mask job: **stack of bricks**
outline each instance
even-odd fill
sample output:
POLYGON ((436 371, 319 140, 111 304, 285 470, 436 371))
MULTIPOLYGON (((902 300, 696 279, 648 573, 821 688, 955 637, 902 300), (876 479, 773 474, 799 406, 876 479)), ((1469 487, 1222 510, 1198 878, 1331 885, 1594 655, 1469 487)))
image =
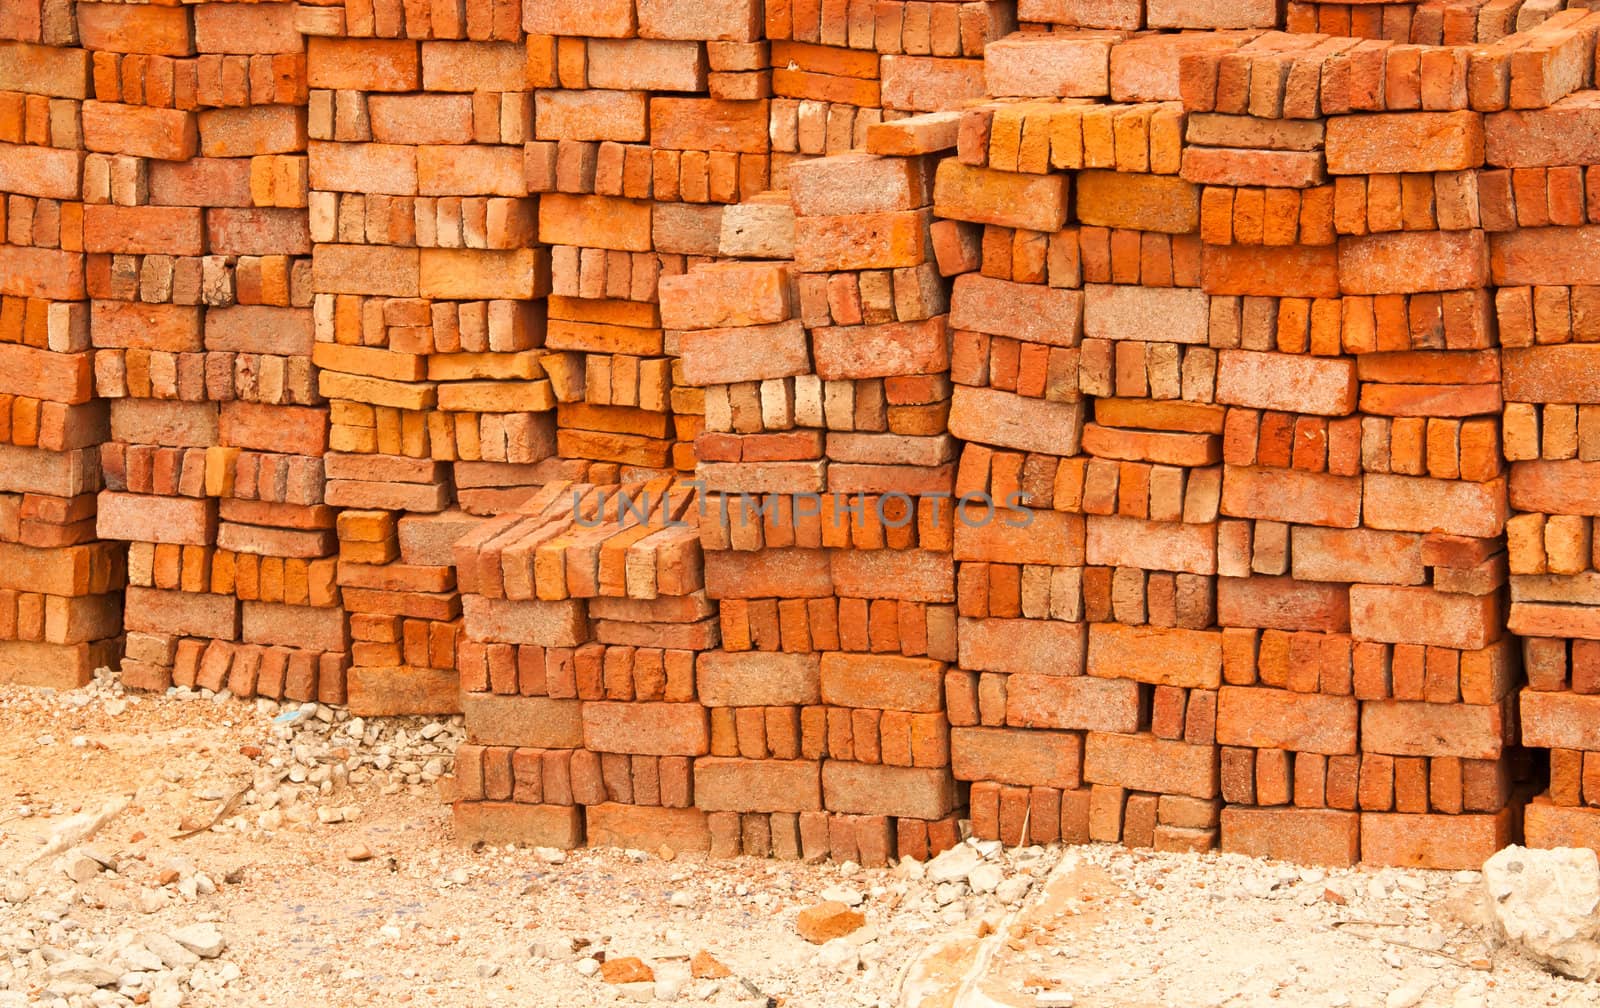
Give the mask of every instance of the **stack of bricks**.
POLYGON ((121 657, 126 682, 346 703, 369 714, 468 711, 457 811, 464 835, 882 861, 955 843, 959 819, 1009 843, 1091 839, 1342 861, 1469 867, 1524 828, 1530 843, 1600 845, 1600 665, 1595 508, 1600 197, 1599 13, 1567 0, 1281 3, 1276 0, 556 0, 132 3, 20 0, 0 17, 0 679, 71 684, 121 657))
POLYGON ((88 53, 78 46, 78 29, 68 4, 23 3, 0 10, 0 680, 71 688, 87 681, 95 669, 119 659, 125 548, 96 540, 96 492, 102 487, 98 448, 108 435, 107 405, 95 397, 84 253, 84 99, 93 94, 88 53))
POLYGON ((1600 846, 1600 709, 1600 609, 1594 581, 1600 565, 1592 532, 1600 458, 1600 392, 1595 345, 1600 339, 1590 303, 1600 282, 1591 250, 1600 213, 1595 164, 1600 157, 1590 136, 1597 120, 1592 92, 1565 98, 1542 110, 1486 116, 1486 169, 1483 180, 1485 227, 1491 229, 1492 269, 1503 358, 1504 456, 1509 463, 1510 518, 1507 525, 1511 593, 1509 631, 1520 636, 1527 682, 1520 701, 1523 745, 1549 750, 1549 788, 1525 809, 1526 842, 1535 846, 1600 846))
POLYGON ((696 658, 719 643, 715 607, 705 595, 693 509, 699 503, 691 491, 666 477, 609 487, 554 480, 514 511, 483 522, 453 546, 467 613, 459 660, 470 742, 458 752, 455 785, 458 829, 466 836, 570 846, 583 842, 705 850, 712 843, 694 759, 709 752, 711 733, 707 711, 697 697, 696 658))
POLYGON ((99 502, 99 534, 130 542, 125 676, 137 686, 196 685, 251 695, 343 702, 347 641, 334 580, 333 513, 323 502, 322 460, 328 427, 311 362, 310 244, 305 209, 305 46, 289 3, 193 7, 79 3, 76 13, 84 47, 92 54, 95 99, 85 104, 84 223, 97 393, 110 401, 111 439, 102 452, 107 487, 99 502))
POLYGON ((523 180, 523 145, 532 138, 532 105, 517 5, 495 3, 429 11, 396 4, 308 10, 310 234, 314 242, 315 358, 332 413, 326 502, 347 511, 339 521, 339 582, 354 644, 350 689, 352 707, 363 714, 454 711, 455 651, 460 625, 460 600, 450 559, 450 538, 465 528, 455 502, 489 513, 514 503, 548 475, 555 444, 554 392, 539 361, 548 278, 547 252, 536 246, 537 208, 523 180))
POLYGON ((771 131, 774 178, 782 178, 783 168, 797 160, 864 148, 872 125, 917 113, 947 109, 982 95, 984 46, 1016 29, 1015 3, 953 0, 854 0, 838 3, 773 0, 765 5, 765 33, 770 45, 771 131))
MULTIPOLYGON (((820 854, 879 864, 897 852, 921 856, 954 843, 957 798, 950 772, 942 677, 955 652, 951 542, 954 440, 944 431, 949 402, 945 287, 931 261, 932 160, 916 150, 905 156, 844 155, 793 163, 789 169, 795 235, 794 260, 703 265, 663 285, 663 318, 679 349, 685 383, 704 388, 705 432, 697 442, 708 588, 721 606, 722 653, 700 659, 712 720, 712 753, 695 765, 701 803, 713 809, 714 849, 760 854, 820 854)), ((871 130, 902 135, 895 123, 871 130)))
POLYGON ((1377 0, 1335 2, 1289 0, 1285 26, 1288 31, 1386 41, 1413 46, 1470 46, 1476 43, 1495 43, 1517 33, 1529 32, 1564 10, 1587 10, 1595 7, 1591 0, 1424 0, 1408 2, 1377 0))
MULTIPOLYGON (((1018 96, 1039 67, 1050 67, 1049 99, 980 106, 963 116, 955 156, 940 164, 935 213, 969 230, 947 232, 971 250, 956 282, 952 301, 954 405, 950 430, 966 441, 956 492, 1033 510, 982 529, 957 526, 962 703, 952 744, 958 775, 971 780, 974 830, 1010 843, 1098 839, 1171 849, 1210 848, 1217 836, 1215 573, 1221 408, 1212 404, 1217 352, 1207 346, 1209 309, 1200 285, 1199 188, 1178 176, 1185 119, 1177 94, 1177 60, 1195 41, 1140 40, 1116 51, 1109 32, 1057 32, 989 47, 990 90, 1018 96)), ((1204 49, 1227 51, 1249 36, 1197 36, 1204 49)))
POLYGON ((540 194, 539 238, 551 248, 546 359, 556 398, 560 454, 631 469, 692 470, 697 409, 676 389, 657 306, 657 282, 719 253, 724 207, 768 189, 766 49, 760 42, 760 5, 745 0, 709 5, 685 2, 587 4, 564 1, 529 5, 526 18, 535 128, 526 149, 527 189, 540 194))
POLYGON ((1254 44, 1221 59, 1185 58, 1182 77, 1186 107, 1212 115, 1249 113, 1257 145, 1285 147, 1269 160, 1235 161, 1195 147, 1185 153, 1185 176, 1202 183, 1203 288, 1212 294, 1213 345, 1220 346, 1216 400, 1226 406, 1217 611, 1224 632, 1217 732, 1221 755, 1224 848, 1348 861, 1463 867, 1480 861, 1510 837, 1515 655, 1503 626, 1505 484, 1497 451, 1499 394, 1486 239, 1480 225, 1477 180, 1483 157, 1483 118, 1468 109, 1464 78, 1426 64, 1376 83, 1374 73, 1395 63, 1364 63, 1361 48, 1328 56, 1306 87, 1295 86, 1304 57, 1275 64, 1287 86, 1264 94, 1255 87, 1254 44), (1246 90, 1234 68, 1243 63, 1251 80, 1246 90))

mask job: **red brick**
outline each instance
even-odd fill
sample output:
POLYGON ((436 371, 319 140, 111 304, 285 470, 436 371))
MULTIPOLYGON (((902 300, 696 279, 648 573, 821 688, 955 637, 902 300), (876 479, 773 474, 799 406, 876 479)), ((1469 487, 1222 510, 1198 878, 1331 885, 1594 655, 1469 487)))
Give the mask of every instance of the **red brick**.
POLYGON ((1078 787, 1081 781, 1082 741, 1080 735, 1032 730, 969 727, 952 729, 950 736, 952 769, 956 779, 973 781, 990 780, 1008 784, 1070 789, 1078 787))
POLYGON ((827 760, 822 765, 822 788, 825 807, 830 811, 854 814, 883 815, 930 820, 942 818, 955 808, 956 799, 954 782, 948 768, 929 769, 845 762, 838 760, 827 760))
POLYGON ((952 157, 940 162, 936 176, 933 212, 940 218, 1047 232, 1059 231, 1066 224, 1069 187, 1068 177, 1064 174, 1030 175, 995 171, 964 165, 952 157))
POLYGON ((82 151, 60 150, 44 147, 0 144, 0 191, 57 200, 75 200, 79 198, 83 156, 82 151))
POLYGON ((1507 516, 1508 501, 1503 478, 1482 483, 1369 473, 1363 479, 1367 523, 1374 528, 1413 532, 1440 533, 1486 538, 1502 534, 1507 516))
POLYGON ((943 692, 944 664, 933 660, 885 655, 866 655, 831 653, 823 656, 821 664, 821 689, 823 703, 835 706, 917 712, 938 712, 943 710, 943 692))
POLYGON ((1221 848, 1227 852, 1294 862, 1344 867, 1355 865, 1361 853, 1361 818, 1357 813, 1327 809, 1274 808, 1248 808, 1229 806, 1221 812, 1221 848))
POLYGON ((144 542, 209 545, 215 542, 217 520, 215 503, 212 499, 165 497, 104 491, 98 497, 97 532, 102 538, 144 542))
POLYGON ((106 103, 92 100, 83 103, 82 112, 83 143, 87 150, 152 158, 167 161, 184 161, 194 157, 198 151, 198 132, 194 113, 181 110, 106 103))
POLYGON ((1298 581, 1287 577, 1252 576, 1243 578, 1219 578, 1217 586, 1217 621, 1222 626, 1343 633, 1351 628, 1351 603, 1345 585, 1298 581))
POLYGON ((696 806, 706 811, 795 812, 817 811, 823 808, 820 769, 818 762, 786 760, 752 760, 707 756, 694 762, 694 794, 696 806))
POLYGON ((414 40, 310 37, 307 41, 307 82, 311 88, 345 89, 369 92, 402 92, 419 90, 422 85, 418 45, 414 40))
POLYGON ((1493 815, 1413 815, 1369 812, 1361 814, 1361 848, 1363 861, 1371 865, 1446 870, 1478 870, 1490 856, 1510 843, 1512 838, 1512 809, 1507 809, 1493 815))
POLYGON ((1475 596, 1443 593, 1430 588, 1368 585, 1352 585, 1349 594, 1350 627, 1357 639, 1397 643, 1413 643, 1468 650, 1484 648, 1499 638, 1505 621, 1504 604, 1498 595, 1475 596))
POLYGON ((801 216, 844 215, 915 210, 932 203, 933 174, 928 159, 875 156, 856 151, 798 163, 789 172, 790 196, 795 212, 801 216))
POLYGON ((1037 284, 1020 284, 972 273, 956 277, 950 300, 949 326, 955 329, 987 333, 1040 344, 1065 347, 1077 345, 1082 328, 1083 296, 1081 291, 1057 289, 1037 284))
POLYGON ((1083 777, 1088 782, 1162 794, 1181 794, 1199 798, 1212 798, 1218 795, 1218 750, 1213 745, 1193 745, 1178 741, 1162 740, 1149 735, 1115 734, 1091 731, 1087 737, 1083 777))
POLYGON ((542 697, 498 696, 494 694, 468 693, 463 695, 462 702, 471 741, 492 745, 525 746, 535 748, 576 748, 582 745, 583 730, 580 701, 542 697))
POLYGON ((1600 696, 1526 689, 1520 697, 1520 717, 1522 741, 1527 747, 1600 751, 1600 696))
POLYGON ((1072 36, 1028 33, 1015 35, 989 44, 984 51, 985 74, 988 94, 999 97, 1014 96, 1037 97, 1105 96, 1110 92, 1110 59, 1115 36, 1084 34, 1072 36))
POLYGON ((485 843, 494 845, 514 843, 554 847, 558 849, 573 849, 583 843, 582 808, 570 805, 545 805, 504 802, 473 802, 454 803, 454 828, 457 841, 463 844, 485 843))
POLYGON ((709 752, 710 738, 706 710, 698 703, 620 703, 586 702, 582 710, 584 747, 592 751, 660 756, 701 756, 709 752))
POLYGON ((182 7, 127 5, 112 3, 86 3, 77 9, 79 36, 84 49, 164 56, 188 56, 194 53, 188 9, 182 7))
POLYGON ((1280 749, 1329 755, 1353 754, 1357 752, 1358 702, 1352 697, 1329 696, 1263 688, 1224 686, 1219 691, 1217 719, 1217 742, 1221 745, 1280 749))
POLYGON ((754 707, 816 704, 821 700, 819 657, 814 655, 750 652, 711 651, 700 655, 697 660, 696 687, 700 702, 709 707, 754 707))
POLYGON ((1484 118, 1476 112, 1463 110, 1451 112, 1403 112, 1329 117, 1327 124, 1327 155, 1329 171, 1337 175, 1354 175, 1457 171, 1480 166, 1484 159, 1484 118))
POLYGON ((664 846, 675 852, 701 852, 709 850, 711 842, 706 813, 698 808, 663 808, 607 802, 583 808, 588 842, 595 846, 636 849, 655 849, 664 846))
POLYGON ((1133 680, 1167 686, 1202 689, 1215 689, 1221 682, 1222 640, 1220 632, 1156 627, 1139 627, 1097 623, 1090 626, 1087 671, 1092 676, 1133 680))
POLYGON ((1130 733, 1138 730, 1140 719, 1139 683, 1129 679, 1111 680, 1074 675, 1018 673, 1006 681, 1006 724, 1019 727, 1130 733))
POLYGON ((1343 477, 1293 470, 1235 466, 1224 466, 1221 512, 1229 516, 1352 529, 1360 526, 1362 511, 1362 480, 1358 477, 1343 477))
POLYGON ((1353 295, 1413 293, 1483 287, 1490 278, 1488 243, 1482 230, 1413 232, 1342 238, 1339 243, 1339 280, 1343 293, 1353 295))
POLYGON ((961 667, 969 670, 1011 673, 1032 673, 1065 676, 1082 676, 1084 670, 1086 629, 1082 623, 1053 620, 1007 620, 992 617, 979 620, 960 620, 958 633, 961 667))
POLYGON ((1205 245, 1202 259, 1202 288, 1209 294, 1279 297, 1337 297, 1340 293, 1339 260, 1335 246, 1304 246, 1268 247, 1236 245, 1205 245))

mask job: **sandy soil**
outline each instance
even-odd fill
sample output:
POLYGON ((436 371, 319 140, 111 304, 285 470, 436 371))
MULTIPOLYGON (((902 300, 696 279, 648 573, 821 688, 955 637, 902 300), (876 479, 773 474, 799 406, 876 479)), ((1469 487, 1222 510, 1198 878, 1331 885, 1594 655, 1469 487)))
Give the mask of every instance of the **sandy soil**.
MULTIPOLYGON (((1024 890, 1055 868, 1063 852, 1034 850, 993 855, 1001 894, 976 892, 962 879, 938 883, 913 864, 890 870, 614 851, 469 850, 453 843, 448 811, 429 782, 405 783, 406 752, 391 772, 328 773, 326 750, 341 758, 361 745, 338 731, 279 739, 267 705, 118 696, 103 685, 67 695, 0 687, 0 896, 0 983, 0 1004, 161 1004, 148 985, 173 978, 138 974, 106 989, 53 999, 49 965, 73 952, 108 959, 137 936, 212 921, 228 941, 225 952, 180 974, 183 1005, 294 1005, 581 1006, 664 998, 712 1004, 897 1005, 912 960, 940 949, 954 962, 976 944, 979 918, 1000 924, 1024 890), (121 795, 133 799, 88 845, 117 868, 68 877, 73 858, 34 860, 60 825, 121 795), (797 935, 795 914, 826 897, 859 903, 868 924, 848 938, 818 948, 797 935), (657 983, 617 986, 590 975, 599 959, 631 956, 653 964, 657 983), (272 780, 298 764, 310 774, 298 801, 267 809, 272 780), (733 974, 721 980, 690 977, 690 956, 707 951, 733 974), (178 840, 243 790, 246 794, 221 826, 178 840)), ((1600 1004, 1600 988, 1554 978, 1493 943, 1475 913, 1476 875, 1366 870, 1327 872, 1229 857, 1160 855, 1093 846, 1074 850, 1070 899, 1054 892, 987 981, 1007 1004, 1047 1004, 1069 993, 1078 1005, 1136 1008, 1151 1006, 1584 1006, 1600 1004)))

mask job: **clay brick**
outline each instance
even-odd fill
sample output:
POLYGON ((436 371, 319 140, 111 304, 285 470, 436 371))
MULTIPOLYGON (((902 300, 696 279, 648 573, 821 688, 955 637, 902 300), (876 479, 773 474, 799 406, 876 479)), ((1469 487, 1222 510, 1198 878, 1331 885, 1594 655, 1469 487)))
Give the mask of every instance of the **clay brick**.
POLYGON ((809 761, 751 760, 716 757, 705 757, 694 761, 695 805, 708 811, 806 812, 823 809, 819 763, 809 761))
POLYGON ((1082 741, 1079 735, 1031 730, 971 727, 952 729, 950 735, 952 771, 957 780, 992 780, 1008 784, 1070 789, 1078 787, 1081 781, 1082 741))
POLYGON ((696 686, 700 702, 709 707, 753 707, 815 704, 820 701, 820 665, 817 655, 786 654, 757 652, 742 653, 714 651, 700 655, 697 661, 696 686))
POLYGON ((588 843, 598 846, 638 849, 653 846, 664 846, 674 851, 701 852, 709 850, 712 842, 705 812, 699 808, 663 808, 607 802, 583 808, 588 843))
POLYGON ((1078 189, 1076 204, 1077 219, 1082 223, 1097 226, 1157 232, 1176 235, 1194 233, 1200 224, 1200 186, 1173 176, 1147 175, 1109 171, 1086 170, 1076 173, 1078 189))
POLYGON ((1164 794, 1180 794, 1200 798, 1212 798, 1218 795, 1218 751, 1214 745, 1198 745, 1159 739, 1152 736, 1115 734, 1093 731, 1087 736, 1083 771, 1084 781, 1164 794))
POLYGON ((962 439, 996 446, 1063 456, 1075 454, 1080 446, 1084 416, 1083 404, 1052 402, 1021 397, 999 390, 964 387, 954 389, 948 432, 962 439))
POLYGON ((1273 0, 1244 0, 1238 3, 1227 0, 1150 0, 1147 4, 1147 26, 1152 28, 1201 29, 1249 28, 1276 27, 1279 10, 1273 0))
POLYGON ((1217 398, 1219 402, 1259 409, 1337 416, 1348 415, 1355 410, 1358 384, 1354 363, 1346 359, 1331 359, 1224 349, 1218 353, 1217 398))
POLYGON ((988 93, 996 97, 1015 96, 1039 97, 1102 96, 1110 92, 1110 61, 1114 36, 1079 35, 1075 36, 1035 34, 1018 34, 990 44, 984 49, 984 67, 988 93))
POLYGON ((1047 232, 1059 231, 1067 221, 1068 177, 1063 174, 1037 176, 994 171, 965 165, 951 157, 940 162, 936 175, 933 212, 940 218, 1047 232))
POLYGON ((535 93, 535 121, 538 140, 554 141, 611 141, 623 143, 635 143, 645 141, 650 133, 647 94, 639 91, 550 91, 540 90, 535 93))
POLYGON ((374 92, 402 92, 419 90, 422 84, 419 49, 417 42, 400 39, 355 39, 312 37, 307 40, 307 82, 311 88, 344 89, 374 92))
POLYGON ((1352 632, 1360 639, 1400 643, 1414 643, 1476 651, 1499 639, 1504 623, 1503 601, 1495 594, 1480 596, 1448 594, 1424 587, 1353 585, 1350 590, 1350 615, 1352 632))
POLYGON ((1037 284, 1020 284, 972 273, 957 277, 951 294, 949 326, 956 329, 979 332, 1053 346, 1075 346, 1082 328, 1083 294, 1077 291, 1056 289, 1037 284))
POLYGON ((1444 870, 1477 870, 1487 858, 1511 842, 1512 810, 1508 809, 1492 815, 1414 815, 1367 812, 1361 814, 1361 847, 1363 860, 1373 865, 1444 870))
POLYGON ((1342 585, 1295 581, 1289 577, 1250 576, 1220 578, 1217 585, 1217 620, 1222 626, 1341 633, 1350 630, 1350 603, 1346 589, 1342 585))
POLYGON ((1484 118, 1476 112, 1463 110, 1452 112, 1404 112, 1330 117, 1327 122, 1327 156, 1329 172, 1339 175, 1456 171, 1480 166, 1484 159, 1484 118))
POLYGON ((884 815, 931 820, 944 818, 955 806, 955 787, 949 769, 900 767, 827 760, 822 764, 822 787, 825 806, 831 811, 855 814, 884 815))
POLYGON ((851 152, 799 163, 791 168, 789 176, 791 202, 797 214, 808 216, 877 213, 917 209, 931 204, 933 176, 927 159, 880 157, 859 152, 851 152))
POLYGON ((1222 638, 1219 632, 1157 627, 1135 627, 1106 623, 1090 625, 1087 670, 1090 676, 1126 679, 1166 686, 1214 690, 1221 682, 1222 638))
POLYGON ((82 152, 11 144, 0 144, 0 191, 57 200, 77 200, 81 192, 82 152))
POLYGON ((98 496, 97 533, 104 538, 146 542, 209 545, 215 542, 217 517, 214 501, 202 498, 161 497, 105 491, 98 496))
POLYGON ((1219 691, 1217 719, 1217 742, 1223 745, 1278 749, 1331 755, 1357 753, 1358 703, 1353 697, 1327 696, 1264 688, 1224 686, 1219 691))
POLYGON ((822 702, 835 706, 918 712, 937 712, 943 709, 943 686, 944 664, 930 660, 882 655, 853 655, 832 653, 823 656, 821 667, 822 702))
POLYGON ((582 707, 583 744, 586 749, 606 753, 624 753, 660 756, 703 756, 710 751, 709 727, 705 709, 696 703, 619 703, 587 702, 582 707))
POLYGON ((1084 308, 1084 335, 1090 338, 1118 340, 1128 339, 1162 343, 1205 344, 1209 335, 1210 299, 1200 291, 1184 289, 1091 284, 1086 286, 1084 308), (1157 329, 1152 329, 1150 319, 1161 318, 1164 323, 1157 329))
POLYGON ((1344 294, 1388 294, 1454 290, 1481 287, 1489 280, 1488 243, 1481 231, 1436 231, 1344 238, 1339 241, 1339 282, 1344 294))
POLYGON ((1333 246, 1300 246, 1278 247, 1235 245, 1205 245, 1202 260, 1202 289, 1210 294, 1273 297, 1335 298, 1340 292, 1340 266, 1338 250, 1333 246))
POLYGON ((541 697, 504 696, 481 693, 465 693, 462 698, 462 707, 468 723, 469 740, 483 744, 543 748, 577 748, 583 745, 582 703, 576 700, 541 697))
POLYGON ((1221 812, 1221 847, 1226 852, 1298 862, 1343 867, 1354 865, 1361 853, 1361 818, 1357 813, 1330 809, 1270 808, 1246 808, 1230 805, 1221 812))
POLYGON ((188 10, 182 7, 150 6, 134 6, 111 3, 85 3, 77 9, 79 37, 84 48, 93 50, 166 56, 188 56, 194 53, 188 10))
POLYGON ((1530 747, 1600 751, 1600 700, 1600 696, 1526 689, 1520 697, 1520 725, 1523 744, 1530 747))
POLYGON ((1007 679, 1005 695, 1005 723, 1017 727, 1131 733, 1138 730, 1140 722, 1139 684, 1131 679, 1115 680, 1072 675, 1017 673, 1007 679))
POLYGON ((151 108, 92 101, 83 102, 82 115, 83 143, 88 150, 170 161, 184 161, 194 157, 198 151, 198 130, 194 113, 175 109, 151 108))
POLYGON ((572 849, 582 845, 584 838, 582 807, 572 805, 550 805, 504 802, 456 802, 454 806, 454 826, 457 838, 464 843, 482 843, 496 845, 510 843, 529 843, 561 849, 572 849))
POLYGON ((1500 535, 1507 517, 1507 499, 1503 479, 1482 483, 1369 473, 1363 478, 1367 524, 1380 529, 1487 537, 1500 535))

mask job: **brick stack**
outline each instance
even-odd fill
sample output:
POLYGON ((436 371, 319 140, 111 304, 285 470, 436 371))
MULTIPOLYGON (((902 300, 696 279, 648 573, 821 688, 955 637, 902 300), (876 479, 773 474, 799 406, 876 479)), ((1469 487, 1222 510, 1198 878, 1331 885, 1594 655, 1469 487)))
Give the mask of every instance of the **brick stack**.
POLYGON ((1596 388, 1595 325, 1590 303, 1600 279, 1588 249, 1597 234, 1592 223, 1600 209, 1591 198, 1597 152, 1587 137, 1594 119, 1592 94, 1575 94, 1543 110, 1486 116, 1486 159, 1495 169, 1485 172, 1485 226, 1492 228, 1493 276, 1504 361, 1504 456, 1510 463, 1510 503, 1513 513, 1507 524, 1511 590, 1509 629, 1520 636, 1528 684, 1520 699, 1523 744, 1549 750, 1549 788, 1526 808, 1526 842, 1532 846, 1600 846, 1599 721, 1600 623, 1596 618, 1594 519, 1600 388, 1596 388))
POLYGON ((467 834, 881 861, 954 843, 958 816, 1007 843, 1082 840, 1445 867, 1470 865, 1526 827, 1530 842, 1600 844, 1600 659, 1595 609, 1596 324, 1596 13, 1567 0, 1342 3, 1217 0, 825 2, 718 0, 124 4, 22 0, 0 16, 0 678, 75 684, 126 646, 125 679, 346 703, 366 714, 469 710, 458 813, 467 834))
MULTIPOLYGON (((102 487, 98 451, 109 432, 106 404, 95 397, 84 253, 84 100, 92 93, 89 54, 78 46, 78 28, 68 5, 13 4, 0 14, 0 354, 0 681, 66 687, 86 683, 95 668, 116 662, 121 652, 121 592, 125 576, 125 549, 96 539, 96 492, 102 487)), ((123 185, 134 188, 130 165, 123 185)))
POLYGON ((708 501, 702 521, 709 593, 720 600, 724 654, 702 657, 702 677, 712 680, 712 754, 695 766, 702 799, 721 803, 711 825, 719 848, 751 852, 824 853, 878 864, 897 851, 921 853, 953 844, 956 797, 949 772, 942 674, 955 653, 949 500, 955 445, 944 429, 949 394, 945 334, 946 293, 929 256, 932 161, 911 150, 908 157, 845 155, 791 165, 796 260, 702 266, 664 286, 663 317, 675 329, 686 383, 704 387, 706 432, 695 445, 708 501))
MULTIPOLYGON (((1202 199, 1205 289, 1222 296, 1233 348, 1218 354, 1217 399, 1226 405, 1217 616, 1225 631, 1218 732, 1222 755, 1223 847, 1260 853, 1293 843, 1304 857, 1453 866, 1479 860, 1508 836, 1513 663, 1502 638, 1500 543, 1506 492, 1494 448, 1498 365, 1488 313, 1486 242, 1478 224, 1475 172, 1482 160, 1480 117, 1464 109, 1467 90, 1423 73, 1410 101, 1398 86, 1374 93, 1359 48, 1328 56, 1307 87, 1296 87, 1297 70, 1319 50, 1279 65, 1288 86, 1275 95, 1240 91, 1228 58, 1184 61, 1186 106, 1215 114, 1249 112, 1254 128, 1278 132, 1272 159, 1236 160, 1221 149, 1186 151, 1184 176, 1207 184, 1202 199)), ((1241 49, 1251 80, 1263 60, 1241 49)))
POLYGON ((856 0, 836 5, 779 1, 766 4, 766 37, 770 42, 771 90, 771 132, 775 180, 790 163, 813 156, 836 154, 865 147, 872 124, 916 113, 949 108, 982 95, 984 46, 1016 29, 1015 3, 906 0, 879 3, 856 0))
POLYGON ((195 8, 80 3, 75 10, 84 46, 92 53, 94 100, 85 104, 84 222, 97 392, 111 401, 111 439, 102 452, 107 488, 99 500, 99 534, 129 542, 128 681, 149 688, 173 682, 251 694, 343 701, 344 630, 333 585, 332 514, 322 505, 321 458, 327 431, 310 363, 309 242, 305 217, 304 48, 291 4, 209 5, 195 8))
POLYGON ((759 6, 742 0, 710 5, 685 2, 593 6, 564 0, 528 6, 530 83, 534 86, 535 134, 526 148, 527 188, 540 197, 540 240, 552 246, 547 360, 558 400, 560 454, 633 469, 693 469, 696 403, 676 390, 657 307, 657 282, 719 252, 724 206, 752 196, 768 187, 767 94, 759 6))
POLYGON ((472 838, 522 840, 568 847, 588 838, 599 843, 703 849, 711 845, 706 813, 697 801, 693 759, 709 751, 708 712, 697 699, 696 656, 717 646, 716 612, 703 591, 698 536, 693 526, 694 494, 665 478, 610 488, 556 481, 545 486, 517 511, 483 522, 453 547, 466 603, 466 639, 458 652, 470 741, 457 753, 457 828, 472 838))
POLYGON ((546 478, 555 443, 552 386, 539 362, 548 278, 546 251, 535 246, 537 205, 524 186, 522 145, 531 138, 532 110, 516 6, 499 3, 436 11, 352 6, 309 24, 311 233, 315 243, 316 359, 333 412, 326 503, 359 511, 341 517, 339 580, 355 643, 350 678, 351 706, 364 714, 453 710, 460 603, 450 559, 450 539, 466 527, 454 501, 491 513, 527 495, 523 489, 546 478))
POLYGON ((1586 11, 1594 6, 1587 0, 1447 0, 1431 2, 1299 2, 1292 0, 1287 6, 1285 24, 1287 31, 1389 41, 1411 48, 1413 58, 1420 47, 1457 46, 1499 42, 1514 34, 1530 32, 1565 10, 1586 11))
MULTIPOLYGON (((1197 42, 1130 42, 1120 57, 1107 32, 1059 32, 990 46, 991 90, 1011 95, 1041 66, 1052 69, 1054 101, 1022 101, 972 109, 961 122, 957 156, 941 164, 935 214, 979 226, 963 237, 973 254, 952 295, 954 406, 950 429, 967 441, 956 490, 1034 511, 980 529, 957 525, 964 703, 952 744, 959 776, 971 778, 974 829, 1012 842, 1103 839, 1175 849, 1214 845, 1218 810, 1214 729, 1220 645, 1215 629, 1216 522, 1222 409, 1212 404, 1217 352, 1208 347, 1209 299, 1200 291, 1199 188, 1179 177, 1185 113, 1177 99, 1177 57, 1197 42)), ((1250 36, 1195 36, 1208 49, 1231 50, 1250 36)))

